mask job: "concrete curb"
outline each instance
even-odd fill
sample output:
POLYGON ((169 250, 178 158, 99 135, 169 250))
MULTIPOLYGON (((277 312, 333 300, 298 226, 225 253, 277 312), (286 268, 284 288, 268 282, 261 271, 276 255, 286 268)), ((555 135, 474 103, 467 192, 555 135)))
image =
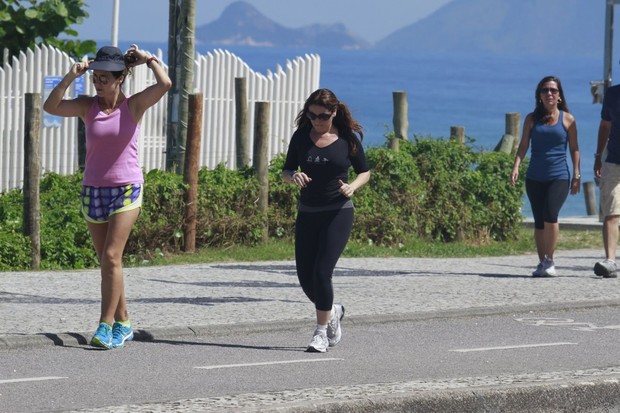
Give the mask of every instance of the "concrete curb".
POLYGON ((318 413, 383 413, 407 412, 426 413, 441 413, 450 412, 469 413, 488 412, 517 413, 527 412, 531 413, 608 412, 616 412, 620 402, 620 382, 616 379, 600 379, 593 381, 563 382, 552 384, 526 384, 499 388, 495 387, 418 393, 401 396, 393 396, 375 397, 358 400, 318 403, 307 405, 255 410, 262 412, 295 413, 309 412, 318 413))
POLYGON ((620 367, 610 367, 602 369, 550 372, 542 374, 525 374, 419 380, 404 382, 351 385, 319 388, 296 389, 285 391, 237 394, 227 396, 179 400, 160 403, 148 403, 79 410, 85 412, 146 413, 176 411, 181 412, 198 411, 209 413, 236 411, 251 412, 296 413, 306 412, 321 413, 361 413, 390 412, 442 413, 449 412, 467 413, 490 412, 515 413, 519 412, 546 413, 586 412, 590 413, 617 412, 620 405, 620 367))
MULTIPOLYGON (((593 223, 589 224, 566 222, 560 222, 561 230, 582 231, 602 231, 602 223, 593 223)), ((525 228, 532 229, 534 228, 534 222, 524 222, 520 225, 525 228)))

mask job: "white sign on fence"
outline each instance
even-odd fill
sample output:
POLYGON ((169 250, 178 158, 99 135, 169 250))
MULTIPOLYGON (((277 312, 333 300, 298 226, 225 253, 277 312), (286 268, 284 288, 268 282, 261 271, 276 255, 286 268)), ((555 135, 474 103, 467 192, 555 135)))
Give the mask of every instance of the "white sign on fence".
MULTIPOLYGON (((43 101, 45 101, 54 88, 60 83, 63 78, 59 76, 46 76, 44 82, 44 86, 43 101)), ((62 126, 62 117, 50 114, 44 111, 43 114, 43 127, 58 127, 62 126)))

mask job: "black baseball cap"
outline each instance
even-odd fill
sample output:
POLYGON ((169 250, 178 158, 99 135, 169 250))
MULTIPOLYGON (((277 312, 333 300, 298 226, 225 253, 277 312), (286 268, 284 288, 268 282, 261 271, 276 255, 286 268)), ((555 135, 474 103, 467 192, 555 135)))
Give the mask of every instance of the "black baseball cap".
POLYGON ((92 70, 113 71, 122 71, 126 69, 123 52, 118 47, 110 46, 105 46, 99 49, 93 62, 90 63, 88 69, 92 70))

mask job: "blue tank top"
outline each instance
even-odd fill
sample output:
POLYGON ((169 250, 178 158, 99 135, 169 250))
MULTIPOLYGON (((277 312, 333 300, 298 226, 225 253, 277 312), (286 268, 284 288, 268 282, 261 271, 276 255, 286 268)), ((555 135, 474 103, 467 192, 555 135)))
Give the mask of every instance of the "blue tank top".
POLYGON ((533 126, 530 136, 531 155, 526 178, 538 181, 544 182, 553 180, 564 179, 568 180, 570 178, 567 160, 567 154, 568 136, 563 124, 563 111, 560 111, 559 117, 557 123, 553 125, 549 125, 538 123, 533 126))

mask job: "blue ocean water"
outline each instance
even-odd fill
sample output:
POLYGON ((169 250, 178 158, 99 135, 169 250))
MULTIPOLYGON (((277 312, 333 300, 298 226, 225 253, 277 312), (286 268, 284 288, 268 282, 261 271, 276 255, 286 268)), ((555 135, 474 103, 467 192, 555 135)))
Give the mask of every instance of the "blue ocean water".
MULTIPOLYGON (((451 126, 463 126, 467 137, 473 139, 473 146, 481 150, 492 150, 505 132, 505 115, 508 111, 521 113, 521 122, 534 107, 534 90, 539 80, 546 75, 555 75, 561 79, 569 109, 576 118, 581 156, 582 182, 593 181, 593 155, 595 151, 601 105, 592 103, 589 81, 602 79, 603 57, 598 58, 588 57, 559 57, 552 54, 542 57, 452 56, 417 55, 373 50, 355 51, 244 47, 230 47, 226 49, 244 60, 253 70, 264 73, 297 57, 310 53, 318 54, 321 58, 321 87, 331 88, 342 101, 349 105, 354 115, 365 128, 365 147, 384 145, 386 132, 392 129, 393 104, 391 95, 395 91, 405 91, 408 97, 409 117, 409 139, 414 136, 448 138, 451 126)), ((561 216, 581 216, 587 214, 583 193, 568 198, 561 212, 561 216)), ((140 47, 154 52, 160 47, 166 56, 166 43, 140 44, 140 47)), ((524 215, 532 216, 526 199, 523 210, 524 215)), ((197 52, 204 54, 213 49, 197 46, 197 52)), ((121 42, 121 48, 130 46, 121 42)))

